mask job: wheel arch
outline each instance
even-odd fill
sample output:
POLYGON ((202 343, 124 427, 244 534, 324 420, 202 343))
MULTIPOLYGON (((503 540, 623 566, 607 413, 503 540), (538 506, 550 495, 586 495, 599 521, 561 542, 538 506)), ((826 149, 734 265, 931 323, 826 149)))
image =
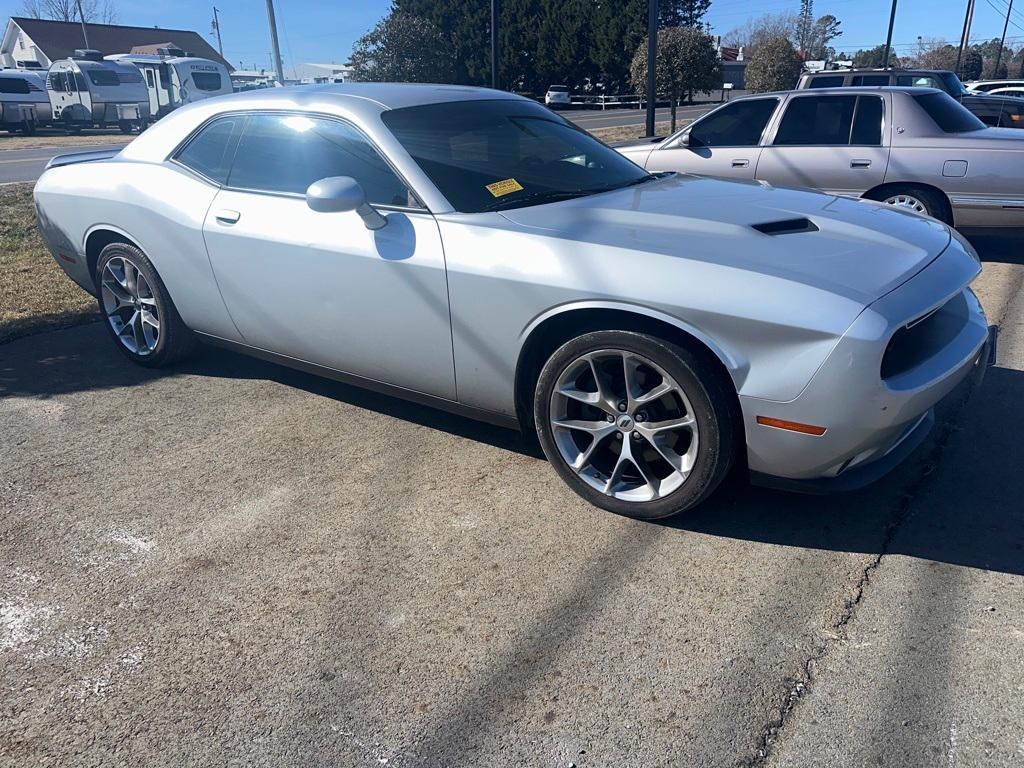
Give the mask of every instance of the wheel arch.
POLYGON ((735 396, 735 407, 739 408, 738 392, 747 371, 747 363, 723 348, 705 333, 681 320, 649 308, 606 302, 584 302, 553 309, 535 318, 524 331, 515 373, 515 403, 517 419, 525 432, 533 428, 533 391, 543 364, 561 344, 581 334, 598 330, 623 330, 647 333, 682 346, 707 357, 724 376, 735 396))
POLYGON ((946 222, 952 224, 954 220, 951 200, 945 191, 934 185, 925 182, 909 181, 887 181, 864 192, 860 197, 879 201, 883 200, 887 195, 899 189, 913 188, 926 190, 937 195, 943 202, 945 206, 946 222))
POLYGON ((95 276, 99 255, 106 246, 112 243, 119 242, 135 247, 144 252, 136 239, 123 230, 115 226, 106 224, 92 226, 86 233, 83 244, 83 249, 86 256, 86 263, 90 277, 95 287, 95 276))

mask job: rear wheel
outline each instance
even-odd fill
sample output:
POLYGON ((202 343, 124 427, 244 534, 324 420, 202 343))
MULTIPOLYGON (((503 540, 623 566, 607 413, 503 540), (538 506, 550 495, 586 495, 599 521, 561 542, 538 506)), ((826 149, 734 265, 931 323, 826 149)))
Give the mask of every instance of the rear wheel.
POLYGON ((889 188, 874 196, 875 199, 892 206, 911 210, 917 213, 930 216, 948 224, 952 223, 948 203, 942 195, 930 189, 908 185, 889 188))
POLYGON ((552 466, 574 491, 597 506, 619 514, 644 519, 663 518, 691 508, 707 498, 729 472, 734 456, 738 427, 728 382, 711 362, 685 348, 646 334, 620 331, 599 331, 574 338, 555 351, 543 367, 535 391, 534 416, 540 442, 552 466))
POLYGON ((195 337, 184 324, 153 265, 139 249, 124 243, 111 243, 103 249, 97 262, 96 283, 99 290, 99 306, 106 320, 105 326, 120 350, 132 361, 148 367, 160 367, 177 361, 187 356, 195 347, 195 337))

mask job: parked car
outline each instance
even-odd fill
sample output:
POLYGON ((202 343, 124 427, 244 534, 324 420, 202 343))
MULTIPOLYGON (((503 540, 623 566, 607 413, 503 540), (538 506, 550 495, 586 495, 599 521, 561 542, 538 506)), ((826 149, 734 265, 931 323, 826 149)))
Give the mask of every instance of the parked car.
POLYGON ((367 83, 274 89, 198 102, 171 113, 122 150, 56 157, 37 182, 34 193, 41 235, 66 274, 97 296, 104 327, 123 355, 144 366, 164 366, 186 355, 196 339, 500 424, 535 431, 555 471, 580 495, 605 509, 646 519, 672 514, 705 500, 737 461, 760 481, 813 489, 862 486, 890 469, 920 442, 932 422, 932 407, 984 359, 988 324, 969 285, 981 268, 972 246, 939 221, 883 207, 822 195, 671 174, 652 175, 541 105, 511 94, 462 87, 367 83))
POLYGON ((680 171, 734 179, 757 180, 777 186, 813 188, 836 195, 869 199, 914 210, 959 227, 1024 226, 1024 135, 1009 129, 989 128, 944 92, 922 88, 845 88, 763 94, 739 98, 705 115, 663 142, 619 148, 622 152, 650 171, 680 171))
POLYGON ((43 77, 38 73, 12 69, 0 69, 0 129, 12 132, 19 131, 27 135, 33 135, 37 127, 49 124, 51 120, 51 108, 43 77))
POLYGON ((972 81, 964 84, 969 90, 984 93, 989 93, 996 89, 1009 87, 1018 88, 1024 88, 1024 80, 1015 80, 1006 79, 1002 80, 972 81))
POLYGON ((144 128, 151 118, 148 92, 140 70, 131 64, 103 60, 101 54, 94 50, 78 50, 72 58, 54 61, 49 69, 46 81, 54 122, 61 124, 70 132, 76 132, 85 127, 101 127, 116 125, 125 133, 144 128))
POLYGON ((1024 98, 1024 87, 1004 87, 994 89, 988 92, 992 95, 1011 96, 1019 98, 1024 98))
POLYGON ((552 108, 564 107, 570 105, 570 90, 568 86, 564 85, 550 85, 545 95, 545 104, 552 108))
POLYGON ((212 60, 189 56, 176 49, 164 49, 162 54, 117 54, 106 56, 106 60, 134 64, 142 73, 148 90, 150 114, 156 119, 184 104, 233 92, 229 73, 224 65, 212 60))
POLYGON ((962 104, 987 125, 997 127, 1024 128, 1024 100, 1005 96, 1001 97, 970 91, 952 71, 905 69, 890 70, 872 69, 853 69, 844 71, 830 70, 802 75, 797 85, 798 89, 816 88, 905 86, 937 88, 944 91, 962 104))

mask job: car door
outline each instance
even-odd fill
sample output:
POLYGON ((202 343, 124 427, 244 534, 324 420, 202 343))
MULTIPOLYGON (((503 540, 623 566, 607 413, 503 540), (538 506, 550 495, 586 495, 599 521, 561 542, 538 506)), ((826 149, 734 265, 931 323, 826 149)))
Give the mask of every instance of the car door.
POLYGON ((240 334, 250 346, 369 379, 449 399, 455 399, 454 369, 444 256, 437 223, 361 131, 340 119, 295 113, 266 113, 247 116, 226 183, 213 201, 203 229, 213 269, 225 303, 240 334), (384 228, 370 230, 356 212, 323 213, 310 210, 303 194, 311 182, 332 176, 350 176, 360 183, 368 198, 387 218, 384 228))
POLYGON ((718 109, 697 121, 678 135, 651 152, 645 165, 649 171, 679 171, 733 179, 753 179, 761 149, 760 145, 764 131, 779 102, 776 96, 739 100, 718 109))
POLYGON ((790 96, 769 144, 764 148, 757 167, 756 178, 777 186, 816 188, 839 195, 857 196, 883 182, 889 155, 888 127, 885 120, 886 97, 881 94, 811 94, 790 96))

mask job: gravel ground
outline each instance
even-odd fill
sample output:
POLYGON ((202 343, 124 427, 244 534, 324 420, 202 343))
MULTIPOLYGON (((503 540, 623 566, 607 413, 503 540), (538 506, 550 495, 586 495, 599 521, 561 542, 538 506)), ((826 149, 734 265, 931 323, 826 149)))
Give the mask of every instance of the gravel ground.
POLYGON ((0 345, 0 765, 533 766, 772 765, 1005 765, 1024 760, 1020 681, 1024 672, 1019 442, 1021 381, 1021 270, 1013 247, 998 252, 978 283, 983 302, 1005 334, 1001 362, 975 394, 963 387, 940 408, 940 428, 913 459, 871 490, 844 497, 796 497, 732 483, 701 510, 664 526, 635 522, 597 511, 566 491, 531 443, 518 435, 212 349, 172 371, 155 372, 129 366, 95 324, 0 345))

